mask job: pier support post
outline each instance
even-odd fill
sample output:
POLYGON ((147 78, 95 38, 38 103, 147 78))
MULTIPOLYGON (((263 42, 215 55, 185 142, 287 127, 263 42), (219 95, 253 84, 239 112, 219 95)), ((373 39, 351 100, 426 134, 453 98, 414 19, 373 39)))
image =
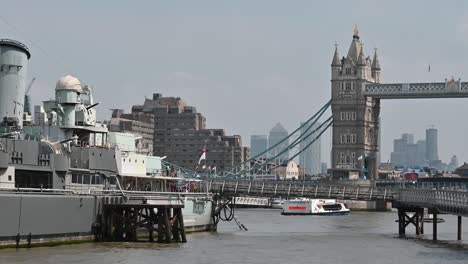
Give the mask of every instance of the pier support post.
POLYGON ((406 222, 405 215, 404 211, 400 208, 398 208, 398 220, 399 232, 399 236, 401 237, 405 236, 405 232, 406 222))
POLYGON ((164 241, 163 226, 164 221, 163 220, 163 208, 157 208, 157 212, 158 226, 158 231, 157 229, 158 237, 157 242, 160 243, 162 243, 164 241))
POLYGON ((177 208, 176 211, 177 220, 178 224, 179 231, 181 239, 181 242, 186 243, 187 241, 185 231, 185 226, 184 226, 182 210, 181 208, 177 208))
POLYGON ((170 212, 168 208, 163 208, 164 216, 165 236, 165 241, 166 243, 170 243, 171 241, 171 227, 169 219, 170 217, 170 212))
POLYGON ((154 223, 155 217, 154 210, 153 208, 149 208, 147 211, 149 212, 148 226, 149 238, 149 242, 154 242, 154 223))
POLYGON ((424 208, 421 208, 420 211, 420 234, 424 234, 424 208))
POLYGON ((424 222, 423 221, 420 214, 420 210, 417 210, 415 213, 415 218, 416 224, 415 222, 416 231, 416 235, 420 235, 421 234, 420 231, 420 222, 424 222))
POLYGON ((462 240, 462 216, 458 216, 457 219, 458 217, 458 221, 457 236, 457 240, 460 240, 458 241, 462 240))
POLYGON ((436 241, 437 239, 437 215, 435 212, 433 215, 433 240, 436 241))

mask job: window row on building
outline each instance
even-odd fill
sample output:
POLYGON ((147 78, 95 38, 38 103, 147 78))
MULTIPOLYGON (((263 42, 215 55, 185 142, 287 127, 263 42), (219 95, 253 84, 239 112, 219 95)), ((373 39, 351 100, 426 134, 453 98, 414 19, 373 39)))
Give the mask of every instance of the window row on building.
POLYGON ((356 112, 340 112, 340 120, 343 121, 347 121, 354 120, 352 121, 356 120, 356 112))
POLYGON ((351 165, 354 167, 357 163, 357 161, 356 152, 347 153, 343 152, 340 153, 340 157, 339 164, 342 165, 351 165))
POLYGON ((355 134, 340 134, 340 143, 343 144, 354 144, 356 143, 357 135, 355 134))
POLYGON ((356 86, 355 82, 341 82, 340 85, 340 94, 354 94, 356 91, 356 86))

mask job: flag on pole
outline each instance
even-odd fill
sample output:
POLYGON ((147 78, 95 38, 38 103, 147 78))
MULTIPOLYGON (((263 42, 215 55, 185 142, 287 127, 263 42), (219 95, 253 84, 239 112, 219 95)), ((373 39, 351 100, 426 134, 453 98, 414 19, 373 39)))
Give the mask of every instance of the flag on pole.
POLYGON ((212 171, 216 172, 216 166, 214 166, 213 168, 212 166, 212 171))
POLYGON ((202 154, 199 159, 198 164, 200 164, 202 160, 206 160, 206 150, 204 147, 202 150, 202 154))
POLYGON ((358 160, 362 160, 363 158, 362 154, 361 156, 358 157, 358 160))

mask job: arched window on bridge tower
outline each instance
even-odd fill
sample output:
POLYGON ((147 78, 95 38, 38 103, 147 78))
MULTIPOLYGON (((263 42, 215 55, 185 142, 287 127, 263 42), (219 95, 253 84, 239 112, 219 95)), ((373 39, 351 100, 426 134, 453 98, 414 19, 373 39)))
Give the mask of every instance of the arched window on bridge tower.
POLYGON ((375 143, 374 140, 374 130, 373 128, 369 128, 368 133, 368 142, 371 146, 372 145, 375 143))
POLYGON ((369 109, 367 109, 366 116, 367 121, 372 122, 373 120, 372 115, 372 111, 369 109))

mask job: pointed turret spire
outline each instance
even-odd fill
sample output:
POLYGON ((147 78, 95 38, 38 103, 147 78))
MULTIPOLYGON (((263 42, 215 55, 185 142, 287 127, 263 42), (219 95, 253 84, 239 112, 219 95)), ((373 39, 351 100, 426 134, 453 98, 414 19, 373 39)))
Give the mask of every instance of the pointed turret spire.
POLYGON ((352 59, 354 63, 357 63, 358 58, 361 48, 361 43, 359 40, 359 33, 357 29, 357 26, 355 25, 352 43, 351 44, 348 53, 347 58, 348 58, 352 59))
POLYGON ((366 61, 365 60, 363 48, 362 43, 360 49, 360 50, 358 58, 357 65, 366 65, 366 61))
POLYGON ((338 50, 338 44, 335 44, 335 50, 331 66, 341 66, 338 50))
POLYGON ((372 62, 372 70, 381 70, 380 64, 378 59, 377 52, 377 48, 375 48, 374 58, 372 62))
POLYGON ((353 31, 354 32, 353 37, 353 39, 359 39, 359 32, 357 27, 357 23, 356 25, 355 23, 353 31))

